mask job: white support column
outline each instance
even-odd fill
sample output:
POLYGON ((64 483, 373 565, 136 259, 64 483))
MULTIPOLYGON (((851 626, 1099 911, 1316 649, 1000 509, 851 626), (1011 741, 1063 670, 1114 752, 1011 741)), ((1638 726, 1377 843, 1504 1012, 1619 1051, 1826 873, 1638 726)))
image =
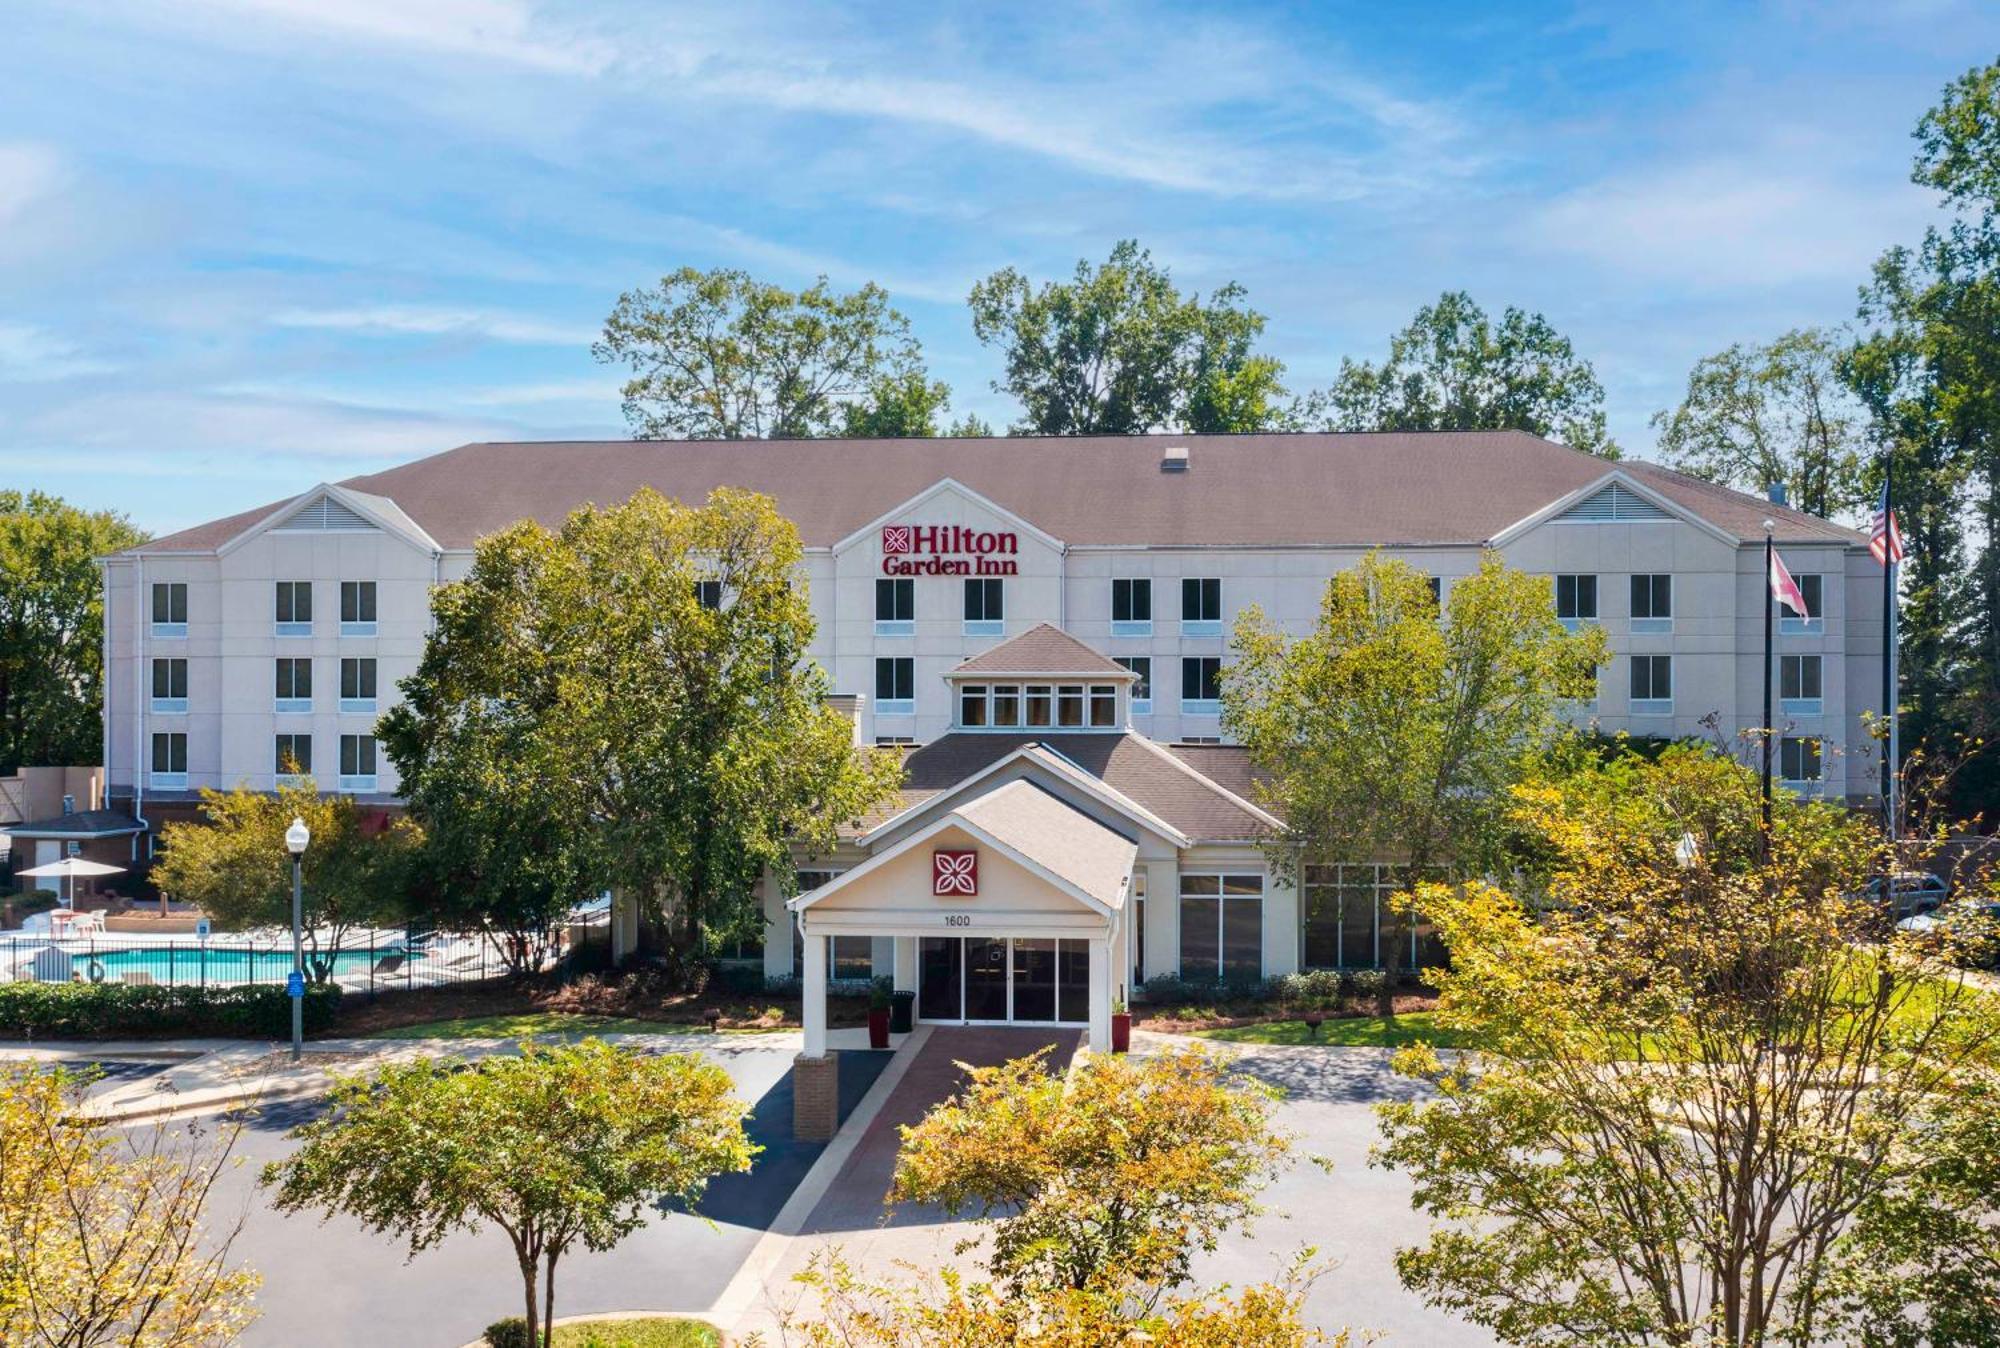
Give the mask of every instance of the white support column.
POLYGON ((803 961, 802 1016, 804 1038, 803 1055, 810 1058, 824 1058, 827 1052, 827 942, 825 937, 808 933, 804 938, 803 961))
POLYGON ((1094 1053, 1110 1053, 1111 1043, 1112 948, 1110 936, 1090 938, 1088 960, 1089 991, 1088 1010, 1088 1047, 1094 1053))
POLYGON ((899 936, 894 938, 893 985, 896 990, 914 992, 917 988, 917 970, 918 938, 913 936, 899 936))

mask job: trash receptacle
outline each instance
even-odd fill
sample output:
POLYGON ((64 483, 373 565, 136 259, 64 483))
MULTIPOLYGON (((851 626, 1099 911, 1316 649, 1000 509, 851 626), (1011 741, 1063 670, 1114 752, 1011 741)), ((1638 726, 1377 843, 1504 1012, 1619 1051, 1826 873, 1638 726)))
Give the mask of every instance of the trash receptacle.
POLYGON ((913 991, 899 990, 892 993, 891 1004, 891 1033, 907 1034, 913 1031, 914 1004, 916 995, 913 991))

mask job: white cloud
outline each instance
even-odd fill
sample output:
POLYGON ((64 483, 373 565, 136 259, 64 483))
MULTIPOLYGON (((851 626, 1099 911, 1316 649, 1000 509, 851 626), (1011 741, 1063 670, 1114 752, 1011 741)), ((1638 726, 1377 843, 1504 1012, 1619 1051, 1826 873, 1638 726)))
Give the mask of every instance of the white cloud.
POLYGON ((47 146, 28 142, 0 142, 0 226, 4 226, 25 214, 30 206, 55 192, 64 181, 62 161, 54 150, 47 146))
POLYGON ((595 328, 553 322, 532 316, 485 310, 389 305, 336 309, 289 309, 273 315, 270 322, 281 327, 328 330, 375 336, 471 336, 499 342, 541 345, 588 346, 599 334, 595 328))
POLYGON ((605 44, 537 19, 530 6, 515 0, 200 0, 208 7, 360 41, 407 47, 461 57, 483 58, 545 70, 580 74, 596 74, 612 61, 612 50, 605 44))
POLYGON ((102 361, 86 356, 76 344, 33 325, 0 321, 0 381, 19 382, 55 380, 105 371, 113 367, 102 361))

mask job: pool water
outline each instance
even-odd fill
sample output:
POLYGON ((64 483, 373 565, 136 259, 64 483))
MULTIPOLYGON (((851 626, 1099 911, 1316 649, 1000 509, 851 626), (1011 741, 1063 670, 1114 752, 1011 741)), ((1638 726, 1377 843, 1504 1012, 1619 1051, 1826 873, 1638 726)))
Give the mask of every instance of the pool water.
MULTIPOLYGON (((228 981, 282 981, 292 968, 292 955, 289 949, 202 948, 197 945, 159 948, 100 948, 88 954, 75 954, 76 967, 86 970, 91 960, 102 965, 110 978, 131 971, 150 972, 161 982, 206 978, 228 981)), ((333 957, 335 975, 366 973, 381 959, 394 955, 422 959, 421 951, 412 957, 405 948, 399 946, 343 951, 333 957)), ((308 951, 308 967, 313 963, 308 951)))

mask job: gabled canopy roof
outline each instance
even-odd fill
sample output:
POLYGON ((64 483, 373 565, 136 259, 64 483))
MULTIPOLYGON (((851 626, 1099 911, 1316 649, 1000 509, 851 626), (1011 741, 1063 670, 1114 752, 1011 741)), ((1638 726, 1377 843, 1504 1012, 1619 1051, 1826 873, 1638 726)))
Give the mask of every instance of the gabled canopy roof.
POLYGON ((1051 623, 1043 622, 970 658, 955 667, 947 676, 954 679, 975 676, 1016 675, 1080 676, 1098 680, 1133 681, 1137 675, 1051 623))

